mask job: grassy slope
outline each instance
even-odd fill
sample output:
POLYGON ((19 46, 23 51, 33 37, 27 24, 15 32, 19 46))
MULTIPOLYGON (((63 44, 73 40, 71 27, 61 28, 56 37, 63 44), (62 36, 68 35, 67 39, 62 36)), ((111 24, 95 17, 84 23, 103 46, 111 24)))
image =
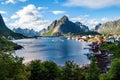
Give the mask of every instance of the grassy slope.
POLYGON ((16 46, 20 46, 16 44, 11 41, 10 41, 6 39, 0 38, 0 52, 2 50, 6 51, 13 50, 15 46, 18 47, 16 46))
POLYGON ((50 31, 43 33, 42 37, 43 36, 53 36, 53 29, 50 30, 50 31))

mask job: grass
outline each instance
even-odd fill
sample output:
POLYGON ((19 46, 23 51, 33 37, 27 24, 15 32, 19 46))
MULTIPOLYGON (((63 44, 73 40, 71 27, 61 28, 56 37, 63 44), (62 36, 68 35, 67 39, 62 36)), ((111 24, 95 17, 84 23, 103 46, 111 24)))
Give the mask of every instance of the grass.
POLYGON ((14 46, 18 45, 14 43, 13 42, 6 39, 0 38, 0 49, 6 51, 13 50, 14 48, 14 46))
POLYGON ((42 37, 43 36, 53 36, 53 29, 50 30, 50 31, 43 33, 42 37))

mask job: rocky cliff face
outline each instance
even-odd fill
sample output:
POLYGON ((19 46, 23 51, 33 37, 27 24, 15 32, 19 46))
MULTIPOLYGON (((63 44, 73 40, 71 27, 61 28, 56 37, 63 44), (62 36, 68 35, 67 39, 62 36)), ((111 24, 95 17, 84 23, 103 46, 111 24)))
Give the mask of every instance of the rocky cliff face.
POLYGON ((47 29, 48 31, 56 27, 57 21, 56 19, 55 21, 53 21, 50 25, 50 27, 49 25, 47 29))
POLYGON ((42 36, 42 34, 46 32, 46 29, 44 27, 43 29, 39 31, 40 36, 42 36))
POLYGON ((7 30, 9 32, 10 31, 6 26, 2 17, 0 13, 0 33, 4 32, 3 33, 3 35, 5 31, 3 30, 7 30))
POLYGON ((80 22, 80 24, 76 23, 73 23, 73 22, 69 20, 67 16, 63 16, 60 20, 57 21, 56 19, 50 26, 49 25, 47 31, 43 34, 48 36, 57 35, 61 35, 70 33, 75 34, 81 33, 87 31, 89 31, 88 27, 84 25, 83 26, 80 22))
POLYGON ((16 33, 15 33, 8 28, 5 24, 5 23, 0 13, 0 37, 13 38, 21 38, 26 37, 20 34, 16 33))
POLYGON ((80 28, 81 28, 83 32, 88 32, 89 30, 88 26, 84 25, 80 22, 75 22, 76 25, 80 26, 80 28))
POLYGON ((95 31, 98 31, 100 27, 102 24, 100 23, 95 26, 95 31))
POLYGON ((108 22, 103 24, 99 27, 98 32, 104 34, 120 34, 120 18, 119 20, 108 22))

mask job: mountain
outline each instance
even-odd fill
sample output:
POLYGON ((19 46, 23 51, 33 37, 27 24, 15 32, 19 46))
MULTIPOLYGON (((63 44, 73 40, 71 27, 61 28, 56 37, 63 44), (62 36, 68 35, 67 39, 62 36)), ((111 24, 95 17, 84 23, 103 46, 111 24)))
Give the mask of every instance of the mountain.
POLYGON ((29 29, 25 28, 27 29, 17 28, 16 29, 14 28, 13 30, 15 33, 19 33, 29 37, 40 36, 40 33, 32 29, 29 29))
POLYGON ((6 25, 0 13, 0 37, 10 38, 8 39, 14 38, 18 39, 19 38, 23 38, 26 37, 21 34, 16 33, 9 29, 6 25))
POLYGON ((80 28, 81 28, 83 32, 88 32, 89 30, 88 26, 84 25, 80 22, 75 22, 76 25, 80 26, 80 28))
POLYGON ((44 28, 38 32, 40 33, 40 36, 42 36, 42 34, 46 32, 46 29, 44 28))
POLYGON ((120 34, 120 19, 118 20, 107 22, 99 26, 98 32, 104 34, 120 34))
POLYGON ((100 23, 95 26, 95 31, 98 31, 100 27, 102 24, 100 23))
POLYGON ((56 21, 58 20, 53 21, 50 25, 50 27, 49 25, 46 31, 43 35, 44 36, 58 36, 66 34, 77 34, 89 31, 88 27, 84 25, 83 25, 79 22, 73 23, 73 22, 69 20, 67 16, 63 16, 60 20, 56 21))

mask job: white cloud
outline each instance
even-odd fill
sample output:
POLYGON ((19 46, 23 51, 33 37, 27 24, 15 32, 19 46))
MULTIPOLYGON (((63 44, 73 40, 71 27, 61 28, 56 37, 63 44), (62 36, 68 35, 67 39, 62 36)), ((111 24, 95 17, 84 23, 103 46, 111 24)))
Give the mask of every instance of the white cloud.
POLYGON ((51 12, 56 15, 60 14, 64 14, 65 12, 66 11, 56 10, 51 12))
POLYGON ((4 11, 0 11, 0 14, 6 14, 8 12, 4 11))
POLYGON ((112 20, 112 19, 105 18, 97 19, 90 19, 89 16, 84 15, 82 16, 81 14, 81 16, 74 18, 70 18, 73 22, 77 22, 78 21, 86 25, 91 29, 93 29, 96 25, 100 23, 104 23, 112 20))
POLYGON ((49 8, 47 7, 39 7, 36 9, 41 10, 45 10, 49 8))
POLYGON ((18 16, 14 14, 14 15, 11 16, 11 19, 17 19, 18 17, 18 16))
POLYGON ((69 0, 65 3, 63 4, 66 6, 78 6, 82 7, 95 8, 101 8, 113 6, 119 6, 120 4, 120 0, 69 0))
POLYGON ((26 2, 28 0, 6 0, 0 3, 3 4, 16 4, 18 2, 26 2))
POLYGON ((10 3, 14 4, 17 3, 13 0, 6 0, 5 4, 6 2, 6 4, 10 3))
POLYGON ((9 19, 4 17, 3 16, 3 20, 5 21, 6 24, 9 20, 9 19))
POLYGON ((15 22, 14 22, 9 25, 14 26, 15 26, 23 28, 27 28, 34 29, 37 31, 42 29, 45 28, 49 21, 48 20, 44 20, 43 21, 42 16, 39 12, 39 9, 34 5, 32 4, 30 4, 26 6, 22 9, 18 11, 12 16, 11 15, 11 19, 16 19, 15 22))

